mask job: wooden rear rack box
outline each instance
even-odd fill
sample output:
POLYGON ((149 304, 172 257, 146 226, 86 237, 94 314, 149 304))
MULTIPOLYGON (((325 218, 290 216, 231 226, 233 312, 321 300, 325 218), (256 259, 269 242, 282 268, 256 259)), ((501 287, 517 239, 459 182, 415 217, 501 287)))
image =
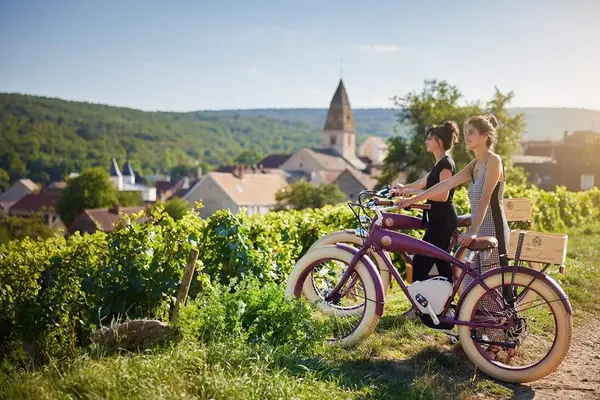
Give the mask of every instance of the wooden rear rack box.
MULTIPOLYGON (((568 235, 564 234, 549 233, 545 233, 530 231, 525 231, 525 233, 520 255, 520 260, 524 261, 537 262, 547 264, 564 265, 566 258, 568 239, 568 235)), ((510 243, 508 251, 508 257, 513 260, 516 254, 517 246, 519 240, 520 230, 512 230, 510 234, 510 243)))
POLYGON ((532 204, 531 199, 527 198, 504 198, 503 203, 504 209, 507 221, 510 222, 524 221, 525 222, 532 221, 532 204))

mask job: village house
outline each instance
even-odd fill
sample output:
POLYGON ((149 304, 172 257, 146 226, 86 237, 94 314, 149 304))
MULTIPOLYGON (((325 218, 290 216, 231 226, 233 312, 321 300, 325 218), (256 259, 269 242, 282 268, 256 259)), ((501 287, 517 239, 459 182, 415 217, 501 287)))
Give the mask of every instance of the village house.
MULTIPOLYGON (((140 206, 128 207, 122 207, 115 205, 114 207, 108 208, 85 209, 72 223, 68 229, 68 233, 72 234, 76 232, 85 233, 93 233, 99 231, 108 233, 113 229, 115 225, 127 215, 130 216, 145 210, 145 207, 140 206)), ((144 217, 135 220, 135 222, 140 223, 147 221, 147 216, 142 216, 144 217)))
POLYGON ((197 178, 193 179, 187 176, 180 179, 176 181, 159 181, 155 182, 157 194, 157 200, 164 202, 172 198, 173 197, 177 197, 181 198, 195 183, 201 179, 202 175, 200 173, 197 178))
POLYGON ((57 230, 64 230, 65 226, 61 219, 57 209, 58 202, 60 199, 61 195, 56 193, 48 193, 43 192, 39 193, 32 193, 25 196, 13 204, 8 211, 10 215, 13 215, 23 217, 29 217, 35 214, 39 214, 43 217, 44 221, 49 228, 57 230))
POLYGON ((381 165, 388 154, 388 146, 382 138, 375 136, 371 136, 364 141, 359 148, 359 157, 362 158, 364 157, 374 163, 381 165))
POLYGON ((262 170, 268 172, 281 169, 281 167, 293 154, 272 154, 267 156, 257 164, 257 167, 262 170))
POLYGON ((339 187, 342 192, 346 194, 347 198, 351 200, 356 200, 360 192, 364 190, 370 190, 374 188, 377 183, 377 180, 370 176, 362 172, 355 169, 348 168, 338 175, 338 177, 332 182, 339 187))
POLYGON ((6 190, 0 194, 0 212, 7 212, 15 203, 23 198, 28 195, 39 191, 40 187, 29 179, 20 179, 11 186, 6 190))
POLYGON ((64 181, 54 181, 45 186, 42 190, 44 193, 48 194, 52 194, 61 195, 63 191, 67 186, 67 183, 64 181))
POLYGON ((223 209, 228 209, 233 213, 238 213, 243 207, 248 215, 267 212, 275 208, 277 203, 275 197, 277 191, 282 189, 286 185, 286 181, 281 173, 264 173, 258 170, 243 167, 234 169, 233 173, 223 172, 211 172, 207 174, 191 188, 182 198, 188 201, 192 207, 197 201, 201 201, 204 207, 199 210, 202 218, 208 217, 218 210, 223 209))
POLYGON ((600 134, 590 131, 576 131, 571 134, 565 130, 562 141, 525 141, 521 143, 521 154, 513 155, 512 159, 515 165, 523 167, 529 174, 529 181, 542 189, 553 190, 558 186, 564 186, 571 191, 587 190, 600 185, 600 159, 597 155, 600 151, 600 134))

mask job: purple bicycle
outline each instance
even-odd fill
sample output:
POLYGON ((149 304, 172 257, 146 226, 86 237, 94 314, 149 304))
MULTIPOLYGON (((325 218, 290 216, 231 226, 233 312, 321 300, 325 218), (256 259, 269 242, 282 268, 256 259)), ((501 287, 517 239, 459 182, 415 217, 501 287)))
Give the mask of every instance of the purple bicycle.
POLYGON ((463 349, 470 360, 489 376, 507 382, 528 382, 540 379, 554 371, 564 359, 570 347, 572 332, 572 308, 566 294, 553 278, 541 271, 519 266, 520 241, 516 256, 510 266, 505 255, 501 256, 501 264, 481 275, 470 266, 473 254, 496 247, 498 241, 492 237, 477 238, 468 248, 472 253, 464 262, 450 254, 424 241, 393 230, 386 229, 382 213, 397 208, 391 207, 384 208, 374 198, 364 203, 348 203, 358 221, 357 235, 363 238, 363 246, 358 248, 340 243, 310 250, 299 263, 305 267, 293 270, 288 282, 296 282, 296 286, 288 284, 287 293, 300 299, 303 284, 308 276, 321 268, 332 270, 326 265, 343 263, 347 265, 335 278, 328 291, 320 298, 315 309, 316 317, 327 322, 331 334, 330 341, 348 347, 355 345, 374 331, 384 310, 385 294, 381 278, 373 262, 367 254, 372 251, 382 259, 423 322, 429 327, 451 332, 455 329, 463 349), (450 262, 460 272, 454 282, 438 277, 407 285, 392 263, 388 253, 421 254, 450 262), (349 314, 348 309, 360 310, 349 314))

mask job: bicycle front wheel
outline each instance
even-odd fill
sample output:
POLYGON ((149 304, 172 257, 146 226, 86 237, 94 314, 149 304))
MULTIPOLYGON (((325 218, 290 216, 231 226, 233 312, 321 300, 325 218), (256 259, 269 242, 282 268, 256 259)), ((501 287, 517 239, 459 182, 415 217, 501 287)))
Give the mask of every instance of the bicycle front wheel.
MULTIPOLYGON (((333 245, 340 243, 352 245, 354 247, 362 247, 363 244, 361 238, 357 237, 353 230, 342 230, 335 231, 319 239, 309 248, 308 253, 316 248, 324 246, 333 245)), ((323 271, 313 270, 307 277, 304 283, 302 292, 304 297, 311 303, 317 301, 323 297, 322 292, 327 289, 322 287, 323 282, 322 277, 317 275, 323 271)), ((391 285, 391 274, 389 269, 384 261, 378 254, 373 251, 369 251, 368 255, 374 263, 381 277, 385 295, 391 285)), ((341 274, 345 269, 345 264, 339 263, 336 268, 337 271, 328 270, 328 274, 341 274)), ((301 270, 305 267, 302 264, 303 259, 300 259, 293 268, 301 270)))
MULTIPOLYGON (((351 347, 370 335, 374 330, 380 319, 377 309, 378 304, 384 300, 380 281, 375 282, 372 272, 376 278, 378 272, 370 271, 361 259, 357 264, 353 273, 342 288, 336 298, 329 301, 325 301, 328 291, 324 290, 312 303, 316 306, 314 317, 325 322, 330 331, 329 341, 338 343, 343 347, 351 347)), ((301 289, 298 284, 306 275, 311 273, 315 270, 331 270, 330 264, 344 265, 344 271, 353 259, 353 254, 335 246, 322 246, 314 249, 305 254, 298 263, 301 267, 294 269, 287 280, 286 295, 301 298, 301 289)), ((330 280, 327 285, 331 290, 339 281, 339 275, 337 280, 330 280)))

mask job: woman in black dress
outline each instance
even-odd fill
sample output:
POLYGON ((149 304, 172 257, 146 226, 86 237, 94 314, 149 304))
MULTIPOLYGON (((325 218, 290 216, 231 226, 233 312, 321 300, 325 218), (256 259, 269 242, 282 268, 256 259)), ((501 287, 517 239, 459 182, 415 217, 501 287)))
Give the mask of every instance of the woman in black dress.
MULTIPOLYGON (((454 161, 449 154, 454 144, 458 141, 459 133, 457 124, 453 121, 446 121, 442 126, 433 126, 427 130, 425 143, 428 152, 434 155, 436 163, 428 175, 411 184, 405 186, 400 184, 394 185, 394 191, 400 196, 409 196, 416 195, 440 182, 451 178, 456 173, 454 161)), ((424 219, 428 224, 423 240, 428 242, 448 252, 451 238, 457 227, 457 214, 453 204, 454 188, 449 191, 429 199, 426 203, 431 204, 431 208, 424 213, 424 219)), ((447 262, 422 255, 415 255, 413 262, 413 282, 427 280, 434 263, 437 265, 439 275, 446 278, 452 283, 452 266, 447 262)))

